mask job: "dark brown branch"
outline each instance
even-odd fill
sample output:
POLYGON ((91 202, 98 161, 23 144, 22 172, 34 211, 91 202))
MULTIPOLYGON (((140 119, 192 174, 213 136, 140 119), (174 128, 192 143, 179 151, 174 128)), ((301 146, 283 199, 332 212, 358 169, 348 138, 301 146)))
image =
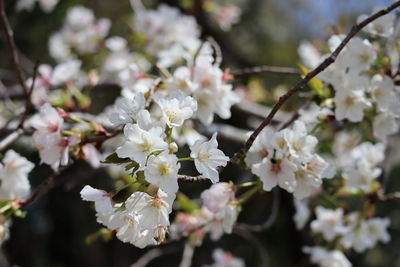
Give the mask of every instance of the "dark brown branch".
POLYGON ((295 68, 286 67, 272 66, 255 66, 257 67, 246 68, 237 70, 233 70, 230 72, 234 77, 242 76, 258 74, 270 73, 289 74, 300 74, 299 70, 295 68))
POLYGON ((47 193, 54 185, 55 177, 60 173, 58 172, 54 172, 46 179, 40 184, 34 192, 28 199, 24 201, 20 204, 20 208, 22 208, 34 202, 43 195, 47 193))
POLYGON ((16 46, 14 40, 13 36, 13 32, 10 25, 6 14, 5 7, 5 0, 0 0, 0 18, 5 37, 9 51, 10 51, 12 63, 17 75, 18 80, 23 89, 25 97, 28 102, 29 93, 29 89, 26 83, 26 81, 23 72, 21 68, 16 46))
POLYGON ((396 2, 386 8, 379 11, 374 14, 361 22, 353 26, 350 31, 344 39, 337 48, 333 51, 331 55, 323 61, 320 65, 310 72, 290 90, 285 94, 280 97, 278 101, 273 107, 271 111, 263 121, 258 127, 252 134, 246 142, 243 148, 238 152, 234 154, 230 161, 231 163, 235 163, 245 155, 248 151, 252 145, 256 138, 261 132, 264 128, 270 124, 275 115, 286 102, 289 98, 305 87, 308 82, 313 78, 324 70, 329 66, 335 61, 337 57, 347 44, 360 30, 373 21, 382 16, 386 14, 400 6, 400 1, 396 1, 396 2))

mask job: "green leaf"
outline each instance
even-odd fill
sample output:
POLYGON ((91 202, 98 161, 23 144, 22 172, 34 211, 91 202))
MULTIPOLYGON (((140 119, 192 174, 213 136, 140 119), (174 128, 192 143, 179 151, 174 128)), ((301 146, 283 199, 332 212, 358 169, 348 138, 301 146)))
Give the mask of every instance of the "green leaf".
POLYGON ((189 213, 195 212, 194 211, 199 209, 199 207, 185 195, 182 193, 178 193, 177 196, 177 202, 180 208, 185 211, 189 213))
MULTIPOLYGON (((326 88, 324 88, 323 83, 322 81, 315 77, 308 82, 308 86, 320 97, 323 98, 325 98, 329 97, 330 93, 330 91, 326 88)), ((307 75, 310 71, 310 70, 306 68, 306 67, 299 63, 298 64, 298 65, 303 76, 307 75)))
POLYGON ((106 157, 107 158, 103 161, 101 161, 101 163, 114 164, 120 164, 132 162, 131 161, 129 158, 119 158, 116 152, 115 152, 106 157))
POLYGON ((125 171, 130 171, 128 170, 133 169, 132 172, 133 173, 139 168, 139 164, 137 162, 133 161, 132 162, 125 166, 125 171))

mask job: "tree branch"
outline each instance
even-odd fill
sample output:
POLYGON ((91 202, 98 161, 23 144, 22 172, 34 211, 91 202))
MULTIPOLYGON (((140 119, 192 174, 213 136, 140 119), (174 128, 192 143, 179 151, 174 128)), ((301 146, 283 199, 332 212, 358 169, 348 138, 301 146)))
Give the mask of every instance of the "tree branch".
POLYGON ((21 68, 20 63, 17 52, 17 50, 13 37, 13 32, 9 23, 5 10, 5 0, 0 0, 0 18, 9 51, 10 51, 12 63, 16 72, 18 80, 23 89, 25 97, 28 102, 29 94, 29 89, 25 81, 26 81, 23 72, 21 68))
POLYGON ((295 68, 286 67, 272 66, 254 66, 256 67, 246 68, 237 70, 233 70, 229 73, 236 77, 257 74, 269 73, 290 74, 300 74, 299 70, 295 68))
POLYGON ((386 8, 379 11, 367 18, 361 22, 353 26, 350 31, 344 39, 336 49, 332 52, 330 56, 326 59, 312 71, 310 72, 290 90, 279 98, 278 102, 274 105, 271 111, 258 127, 247 140, 243 148, 238 152, 234 154, 230 161, 231 163, 235 163, 245 155, 248 151, 252 145, 256 138, 261 132, 264 128, 270 124, 275 115, 286 102, 289 98, 305 87, 308 82, 313 78, 324 70, 333 63, 334 63, 337 57, 344 48, 353 37, 364 27, 378 18, 387 14, 400 6, 400 1, 396 1, 396 2, 386 8))

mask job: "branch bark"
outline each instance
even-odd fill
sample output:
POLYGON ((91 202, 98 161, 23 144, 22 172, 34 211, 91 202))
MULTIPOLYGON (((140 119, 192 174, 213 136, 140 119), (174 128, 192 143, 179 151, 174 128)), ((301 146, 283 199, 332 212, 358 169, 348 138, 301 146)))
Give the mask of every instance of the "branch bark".
POLYGON ((26 98, 28 102, 29 95, 29 89, 25 81, 26 81, 21 67, 18 55, 16 46, 13 37, 14 35, 6 14, 5 7, 5 0, 0 0, 0 18, 3 30, 9 51, 10 51, 12 63, 17 75, 18 80, 20 84, 23 89, 25 98, 26 98))

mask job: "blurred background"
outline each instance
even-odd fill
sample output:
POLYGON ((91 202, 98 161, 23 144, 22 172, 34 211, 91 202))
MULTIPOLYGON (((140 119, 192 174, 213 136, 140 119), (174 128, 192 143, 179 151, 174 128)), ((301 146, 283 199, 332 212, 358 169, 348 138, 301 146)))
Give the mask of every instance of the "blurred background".
MULTIPOLYGON (((11 229, 11 238, 3 244, 1 264, 20 266, 127 266, 132 264, 149 249, 142 250, 116 240, 105 242, 99 240, 87 245, 84 238, 100 228, 89 204, 80 199, 79 192, 86 183, 106 190, 112 188, 112 179, 104 170, 92 168, 84 161, 76 163, 56 179, 54 189, 30 206, 26 219, 14 219, 11 229)), ((228 32, 222 32, 212 20, 190 9, 182 11, 196 16, 205 36, 212 36, 221 46, 224 58, 223 66, 234 70, 261 65, 296 67, 299 60, 297 48, 301 40, 308 40, 317 44, 333 32, 342 31, 346 32, 360 14, 370 14, 375 6, 389 5, 392 0, 241 0, 235 2, 242 10, 241 20, 228 32)), ((238 222, 260 224, 269 216, 279 197, 278 217, 268 230, 250 235, 239 233, 224 236, 218 243, 206 239, 202 247, 196 249, 192 266, 200 266, 211 263, 211 251, 219 247, 232 252, 236 256, 243 258, 248 266, 258 266, 266 262, 271 266, 309 266, 308 257, 301 252, 301 246, 312 244, 306 230, 302 232, 296 231, 292 218, 294 210, 290 194, 282 191, 276 196, 266 193, 255 197, 245 205, 238 222)), ((68 8, 77 5, 83 5, 94 10, 96 16, 110 18, 112 22, 111 35, 126 35, 130 33, 129 25, 132 18, 132 10, 127 0, 112 1, 98 0, 79 1, 75 0, 61 0, 54 11, 48 15, 36 7, 32 12, 15 13, 14 1, 6 1, 8 14, 15 33, 15 39, 22 56, 23 68, 31 70, 34 61, 39 60, 43 63, 55 64, 48 54, 47 42, 50 35, 61 27, 68 8)), ((353 253, 348 256, 355 266, 400 266, 400 220, 399 199, 379 205, 378 214, 388 215, 392 221, 390 231, 392 238, 390 243, 378 246, 361 255, 353 253)), ((234 80, 235 85, 251 91, 258 102, 268 105, 272 103, 298 79, 297 75, 267 74, 247 77, 234 80)), ((148 266, 178 266, 183 249, 183 241, 161 246, 165 254, 151 262, 148 266)), ((11 70, 3 35, 1 35, 0 52, 0 78, 6 84, 11 84, 17 80, 11 70)), ((211 186, 208 182, 195 183, 181 183, 182 191, 197 198, 201 191, 211 186)), ((251 129, 246 116, 239 110, 234 108, 232 117, 227 123, 239 128, 251 129)), ((31 173, 30 179, 33 189, 51 173, 46 166, 39 166, 31 173)), ((245 179, 249 175, 234 168, 229 168, 222 175, 222 181, 245 179)), ((400 191, 399 168, 393 168, 387 188, 388 192, 400 191)), ((241 147, 240 143, 222 139, 221 144, 222 150, 231 155, 241 147)), ((27 156, 32 162, 39 162, 38 154, 26 150, 21 143, 12 148, 27 156)), ((182 9, 182 1, 142 1, 148 7, 154 7, 162 2, 182 9)), ((286 109, 292 110, 301 104, 301 97, 292 100, 286 109)), ((107 92, 97 97, 104 99, 116 92, 107 92)))

